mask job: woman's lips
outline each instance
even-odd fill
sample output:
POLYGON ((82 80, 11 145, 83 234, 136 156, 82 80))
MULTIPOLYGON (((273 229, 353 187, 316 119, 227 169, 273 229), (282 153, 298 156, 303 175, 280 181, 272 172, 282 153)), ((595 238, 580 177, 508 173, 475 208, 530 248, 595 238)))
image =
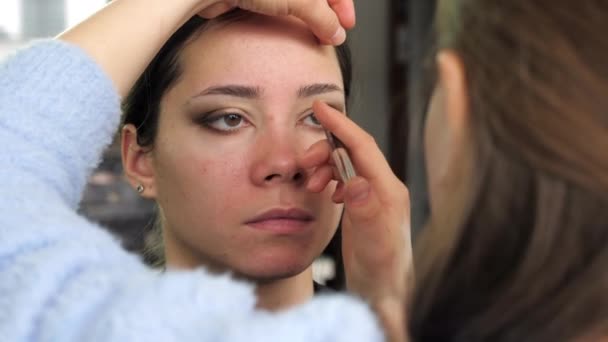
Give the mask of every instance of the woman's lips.
POLYGON ((314 218, 310 213, 302 209, 296 208, 283 209, 279 208, 269 210, 261 214, 246 222, 247 225, 253 228, 283 234, 289 234, 298 233, 307 230, 314 218))

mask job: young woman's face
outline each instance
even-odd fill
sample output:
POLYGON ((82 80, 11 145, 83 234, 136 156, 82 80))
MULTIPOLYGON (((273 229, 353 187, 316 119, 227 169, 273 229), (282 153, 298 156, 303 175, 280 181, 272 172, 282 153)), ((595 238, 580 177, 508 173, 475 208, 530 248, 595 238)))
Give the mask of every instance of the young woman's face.
POLYGON ((321 99, 336 107, 344 109, 345 101, 342 77, 334 47, 319 46, 313 35, 300 23, 292 19, 274 19, 256 16, 242 21, 211 26, 185 47, 180 56, 181 76, 175 86, 163 97, 156 145, 150 154, 155 176, 156 197, 164 217, 164 234, 168 266, 189 267, 201 264, 220 270, 228 268, 244 276, 256 279, 273 279, 299 274, 320 254, 334 234, 343 208, 332 202, 331 195, 336 187, 333 181, 323 192, 316 194, 304 190, 310 170, 302 170, 295 159, 314 143, 324 138, 324 134, 310 110, 314 99, 321 99))

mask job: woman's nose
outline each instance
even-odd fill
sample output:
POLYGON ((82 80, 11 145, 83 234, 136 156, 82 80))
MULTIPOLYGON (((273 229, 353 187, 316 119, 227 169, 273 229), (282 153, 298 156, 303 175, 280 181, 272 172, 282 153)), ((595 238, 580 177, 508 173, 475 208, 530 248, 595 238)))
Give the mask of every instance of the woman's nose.
POLYGON ((297 152, 305 150, 300 147, 296 137, 288 134, 275 134, 262 137, 258 139, 255 150, 255 154, 251 172, 253 181, 256 185, 265 186, 281 183, 292 183, 296 185, 304 184, 306 177, 306 172, 297 164, 297 152))

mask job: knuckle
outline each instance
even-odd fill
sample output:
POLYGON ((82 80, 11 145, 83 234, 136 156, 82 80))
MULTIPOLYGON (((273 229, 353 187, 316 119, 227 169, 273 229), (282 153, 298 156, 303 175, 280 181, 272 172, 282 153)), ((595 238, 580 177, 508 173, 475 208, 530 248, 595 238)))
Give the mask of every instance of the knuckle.
POLYGON ((408 188, 402 183, 400 183, 399 190, 400 188, 399 194, 400 192, 400 199, 404 202, 409 202, 410 196, 410 192, 408 188))
POLYGON ((377 146, 377 142, 375 138, 375 137, 370 134, 366 132, 365 135, 365 140, 368 144, 372 145, 377 146))
POLYGON ((360 145, 358 148, 364 147, 369 148, 376 147, 377 145, 376 139, 373 136, 366 132, 363 132, 360 141, 359 139, 360 145))
POLYGON ((401 207, 405 205, 409 207, 410 201, 410 193, 408 188, 404 184, 400 182, 396 182, 396 184, 390 188, 394 189, 390 194, 390 199, 388 203, 394 204, 398 207, 401 207))
MULTIPOLYGON (((306 10, 304 4, 304 2, 300 0, 291 0, 293 1, 284 2, 285 6, 283 6, 282 11, 285 11, 284 15, 293 15, 299 17, 306 14, 306 10)), ((281 6, 278 3, 277 6, 281 6)))

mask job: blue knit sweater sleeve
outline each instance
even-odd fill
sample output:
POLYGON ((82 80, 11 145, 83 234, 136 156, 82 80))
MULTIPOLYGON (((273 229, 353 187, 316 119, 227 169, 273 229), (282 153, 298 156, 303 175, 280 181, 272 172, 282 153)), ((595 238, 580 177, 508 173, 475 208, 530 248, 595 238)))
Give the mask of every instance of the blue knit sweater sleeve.
POLYGON ((211 275, 202 270, 160 274, 147 268, 134 256, 122 250, 118 242, 102 229, 77 214, 76 209, 88 175, 98 162, 103 149, 110 141, 119 121, 119 98, 107 76, 85 53, 75 46, 59 41, 42 41, 27 48, 2 61, 0 68, 0 341, 329 341, 382 341, 381 330, 367 306, 349 297, 336 295, 316 298, 304 305, 286 312, 274 314, 255 310, 255 296, 251 286, 224 276, 211 275))

